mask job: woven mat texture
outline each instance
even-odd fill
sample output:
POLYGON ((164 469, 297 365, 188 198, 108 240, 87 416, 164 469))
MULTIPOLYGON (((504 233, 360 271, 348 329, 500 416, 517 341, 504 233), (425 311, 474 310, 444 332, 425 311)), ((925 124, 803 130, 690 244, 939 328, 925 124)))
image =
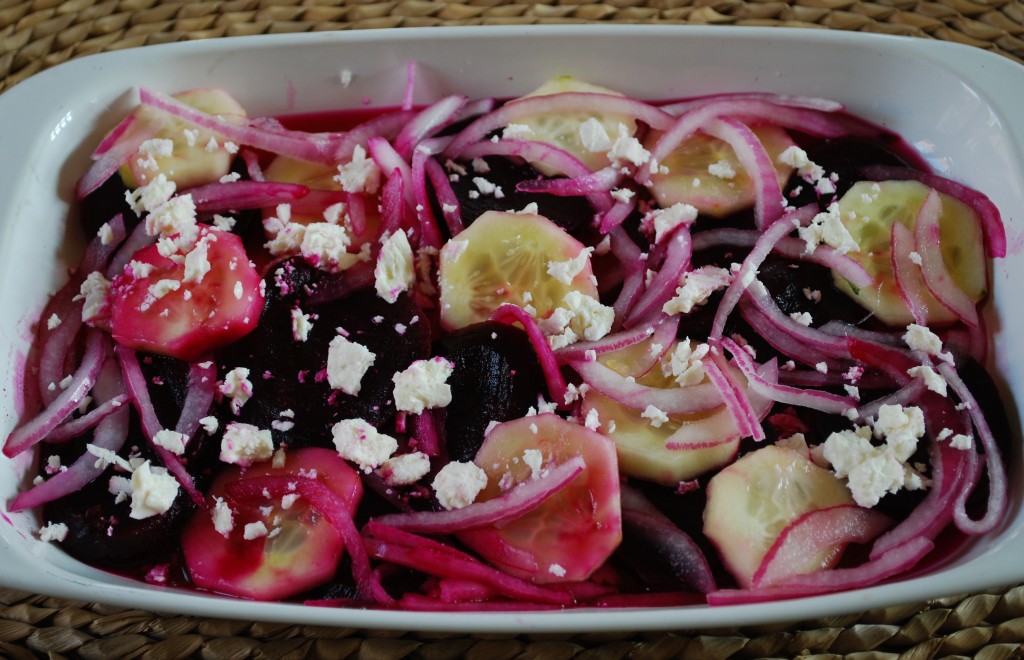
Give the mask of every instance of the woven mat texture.
MULTIPOLYGON (((789 657, 923 660, 950 657, 972 657, 993 660, 1024 659, 1024 585, 995 591, 794 624, 722 630, 529 636, 521 635, 474 635, 378 631, 258 623, 166 615, 52 598, 0 589, 0 658, 274 658, 447 659, 566 658, 612 660, 620 658, 736 658, 789 657)), ((1024 0, 789 0, 552 0, 551 4, 495 0, 442 1, 438 0, 210 0, 195 2, 160 2, 156 0, 0 0, 0 92, 45 68, 91 53, 176 41, 271 33, 424 26, 606 22, 814 27, 904 35, 953 41, 983 48, 1024 63, 1024 0)))

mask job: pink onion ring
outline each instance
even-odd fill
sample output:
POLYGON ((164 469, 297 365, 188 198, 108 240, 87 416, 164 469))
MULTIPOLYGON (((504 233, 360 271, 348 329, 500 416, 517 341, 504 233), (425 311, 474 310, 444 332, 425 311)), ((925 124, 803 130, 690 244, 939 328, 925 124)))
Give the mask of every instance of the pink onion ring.
POLYGON ((971 328, 976 328, 979 324, 976 303, 960 288, 947 269, 941 250, 939 219, 942 205, 938 192, 933 189, 927 195, 918 213, 915 224, 915 234, 916 248, 922 259, 921 271, 927 288, 937 300, 951 311, 962 321, 971 328))

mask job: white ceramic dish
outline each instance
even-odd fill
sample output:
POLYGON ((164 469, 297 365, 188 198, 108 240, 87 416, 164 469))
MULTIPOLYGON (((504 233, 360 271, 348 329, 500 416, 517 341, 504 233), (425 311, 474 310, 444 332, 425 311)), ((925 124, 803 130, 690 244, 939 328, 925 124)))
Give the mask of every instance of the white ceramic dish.
MULTIPOLYGON (((989 316, 995 336, 995 364, 1015 428, 1020 428, 1016 411, 1024 409, 1024 333, 1012 331, 1024 325, 1024 305, 1011 284, 1024 278, 1024 180, 1024 67, 984 51, 940 42, 827 31, 634 26, 574 26, 405 30, 305 34, 192 42, 107 54, 74 61, 31 78, 0 97, 0 309, 6 310, 0 319, 0 437, 17 423, 17 376, 30 325, 48 295, 60 283, 80 241, 66 219, 75 182, 98 138, 131 107, 133 86, 143 84, 168 92, 196 86, 225 86, 254 114, 275 114, 356 106, 366 99, 380 105, 396 101, 396 78, 410 57, 423 66, 421 89, 503 97, 519 95, 554 75, 569 74, 640 97, 663 98, 729 91, 762 91, 823 96, 845 102, 853 112, 888 126, 927 151, 934 167, 986 192, 1002 211, 1010 236, 1011 256, 995 265, 995 310, 989 316), (353 73, 350 87, 340 84, 343 69, 353 73)), ((0 528, 0 585, 35 592, 146 609, 203 616, 388 629, 525 632, 697 628, 801 620, 976 590, 1024 581, 1024 523, 1021 450, 1009 459, 1012 504, 1005 524, 933 573, 868 589, 759 606, 548 612, 537 614, 450 614, 341 610, 239 601, 141 584, 82 565, 31 535, 39 523, 29 514, 7 514, 0 528)), ((16 491, 27 460, 0 460, 0 502, 7 502, 16 491)))

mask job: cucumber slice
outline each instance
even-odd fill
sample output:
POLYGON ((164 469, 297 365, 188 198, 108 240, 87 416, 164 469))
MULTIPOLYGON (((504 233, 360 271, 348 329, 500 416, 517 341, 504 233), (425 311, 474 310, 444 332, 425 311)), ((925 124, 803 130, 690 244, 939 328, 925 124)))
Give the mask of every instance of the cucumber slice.
POLYGON ((598 294, 588 255, 580 265, 580 270, 567 282, 548 273, 551 263, 564 263, 579 258, 584 249, 583 245, 549 220, 539 215, 488 211, 483 214, 441 250, 439 268, 441 322, 447 329, 454 330, 487 320, 496 308, 507 302, 525 308, 533 306, 536 318, 545 319, 560 305, 569 291, 576 291, 597 300, 598 294))
MULTIPOLYGON (((679 203, 693 205, 701 214, 719 218, 753 206, 755 199, 755 189, 750 177, 741 165, 733 149, 723 141, 698 132, 680 144, 661 165, 667 168, 667 173, 653 173, 648 187, 661 207, 666 208, 679 203), (722 174, 735 173, 731 178, 712 174, 709 168, 722 174)), ((778 161, 778 156, 794 143, 785 130, 775 126, 765 125, 751 128, 764 146, 776 169, 780 187, 785 185, 794 169, 790 166, 778 161)), ((645 148, 652 149, 661 133, 651 133, 646 140, 645 148)))
MULTIPOLYGON (((742 587, 751 588, 753 576, 777 538, 787 526, 808 512, 838 505, 853 505, 853 500, 845 484, 829 471, 816 465, 804 456, 790 449, 770 445, 749 453, 714 476, 707 486, 707 502, 704 514, 704 532, 716 547, 726 567, 742 587)), ((826 548, 806 559, 806 572, 826 567, 839 556, 830 548, 826 548)))
MULTIPOLYGON (((592 151, 585 146, 580 136, 580 127, 591 118, 598 121, 613 143, 620 134, 620 126, 625 126, 627 135, 633 135, 636 130, 636 124, 632 117, 600 112, 586 112, 568 113, 550 112, 521 119, 515 123, 529 128, 529 133, 522 135, 523 139, 546 142, 569 152, 594 171, 604 168, 610 164, 607 154, 608 149, 592 151)), ((574 92, 579 93, 593 93, 623 96, 620 92, 574 79, 568 76, 562 76, 548 81, 535 90, 527 94, 523 98, 574 92)), ((541 163, 530 163, 539 171, 548 176, 563 174, 541 163)))
MULTIPOLYGON (((833 274, 837 287, 874 314, 878 319, 891 326, 902 327, 914 321, 897 288, 891 264, 891 223, 899 221, 913 232, 918 212, 931 188, 917 181, 893 181, 876 182, 856 182, 838 203, 839 217, 861 249, 857 252, 847 254, 859 263, 874 277, 874 286, 858 289, 840 276, 833 274)), ((971 208, 953 197, 939 193, 942 205, 939 221, 941 250, 947 269, 959 287, 975 302, 980 301, 987 292, 988 268, 980 220, 971 208)), ((928 325, 948 324, 956 320, 956 316, 925 290, 923 294, 928 325)))

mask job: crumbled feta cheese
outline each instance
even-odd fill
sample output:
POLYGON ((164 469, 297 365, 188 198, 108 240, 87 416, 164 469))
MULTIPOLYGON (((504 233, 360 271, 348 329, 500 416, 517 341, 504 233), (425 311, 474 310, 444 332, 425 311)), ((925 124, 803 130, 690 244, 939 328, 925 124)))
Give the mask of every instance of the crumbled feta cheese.
POLYGON ((400 486, 413 484, 428 474, 430 470, 430 461, 428 456, 421 452, 412 452, 391 457, 382 463, 380 472, 386 484, 393 486, 400 486))
POLYGON ((815 369, 819 372, 823 374, 828 374, 828 366, 826 362, 822 361, 815 364, 815 369))
POLYGON ((327 365, 327 378, 331 387, 354 396, 359 394, 361 387, 361 381, 367 371, 376 359, 376 355, 364 346, 349 340, 343 336, 339 335, 332 339, 329 345, 327 365))
POLYGON ((680 225, 687 226, 692 225, 698 215, 698 211, 694 206, 684 203, 677 203, 665 209, 655 209, 644 216, 641 221, 641 226, 649 235, 653 229, 655 243, 659 243, 673 232, 680 225))
POLYGON ((614 309, 601 303, 595 299, 578 291, 569 291, 565 296, 561 306, 557 307, 547 319, 538 319, 538 325, 547 338, 552 349, 558 349, 576 342, 581 337, 589 341, 597 341, 609 333, 614 320, 614 309))
POLYGON ((444 466, 436 475, 432 483, 438 502, 446 509, 450 510, 462 508, 472 503, 487 484, 487 475, 480 467, 470 462, 459 462, 453 461, 444 466))
POLYGON ((796 145, 789 146, 777 156, 777 162, 791 167, 798 168, 805 167, 811 163, 805 151, 796 145))
POLYGON ((168 429, 163 429, 154 434, 152 439, 155 444, 165 449, 175 455, 180 456, 183 454, 190 437, 188 435, 168 429))
POLYGON ((939 374, 930 366, 923 365, 908 369, 907 374, 915 378, 921 378, 927 389, 937 393, 943 396, 947 396, 947 383, 944 377, 939 374))
POLYGON ((39 529, 39 537, 42 542, 61 542, 65 540, 69 531, 66 523, 53 523, 51 522, 39 529))
POLYGON ((688 337, 676 344, 667 361, 663 360, 660 365, 664 376, 671 377, 681 386, 685 387, 698 384, 704 380, 705 376, 702 360, 710 351, 710 346, 704 343, 693 345, 688 337))
POLYGON ((591 117, 580 124, 578 131, 580 142, 587 151, 597 153, 604 153, 609 151, 613 145, 612 141, 603 124, 596 117, 591 117))
POLYGON ((950 441, 950 447, 960 450, 970 450, 973 446, 973 436, 961 434, 955 434, 950 441))
POLYGON ((381 172, 372 158, 367 158, 365 148, 358 144, 354 149, 350 163, 338 166, 338 173, 333 180, 338 183, 346 193, 364 193, 373 194, 377 192, 380 184, 381 172))
POLYGON ((533 129, 528 125, 512 123, 503 128, 502 139, 509 139, 513 140, 518 139, 526 139, 533 134, 533 129))
POLYGON ((163 238, 175 238, 176 245, 180 248, 193 245, 198 235, 198 227, 196 223, 196 211, 194 202, 190 193, 173 197, 150 211, 145 220, 145 230, 151 236, 157 236, 163 238))
POLYGON ((535 480, 541 477, 543 473, 542 467, 543 465, 543 455, 541 451, 537 449, 528 449, 523 451, 522 459, 525 464, 531 469, 531 479, 535 480))
POLYGON ((848 252, 859 252, 860 246, 853 238, 840 218, 838 203, 832 202, 826 211, 818 214, 813 218, 810 224, 798 230, 798 235, 806 242, 805 254, 813 253, 818 244, 824 243, 833 248, 840 254, 844 254, 848 252))
POLYGON ((859 388, 855 386, 844 384, 843 386, 848 396, 856 400, 860 400, 860 395, 859 388))
POLYGON ((129 515, 133 519, 143 519, 164 513, 171 507, 178 493, 179 485, 176 478, 161 467, 152 467, 149 461, 145 461, 133 471, 131 479, 131 511, 129 515))
POLYGON ((820 290, 812 289, 808 287, 804 287, 802 291, 804 295, 808 300, 816 303, 820 302, 822 298, 822 294, 820 290))
POLYGON ((548 568, 548 572, 553 575, 557 577, 563 577, 566 575, 566 571, 564 567, 556 563, 552 563, 548 568))
POLYGON ((185 261, 185 273, 182 281, 185 283, 201 283, 205 276, 211 269, 211 264, 208 258, 209 243, 216 240, 216 236, 212 234, 208 234, 198 241, 192 249, 186 254, 185 261))
POLYGON ((56 329, 60 325, 62 321, 59 316, 55 312, 47 319, 47 329, 52 330, 56 329))
POLYGON ((248 523, 244 526, 243 535, 244 540, 254 540, 263 537, 268 536, 269 532, 263 521, 257 521, 252 523, 248 523))
POLYGON ((300 342, 304 342, 308 340, 309 333, 314 325, 311 322, 309 314, 304 314, 301 309, 296 307, 291 310, 292 330, 292 335, 295 341, 300 342))
POLYGON ((609 159, 613 161, 627 161, 636 166, 642 166, 650 160, 651 155, 633 135, 631 131, 623 124, 618 124, 618 135, 612 147, 608 152, 609 159))
POLYGON ((641 414, 641 417, 650 420, 650 425, 655 428, 659 428, 663 424, 669 421, 669 417, 660 409, 653 405, 648 405, 641 414))
POLYGON ((915 251, 911 251, 908 256, 911 262, 916 265, 921 266, 923 262, 921 255, 915 251))
POLYGON ((711 175, 721 179, 730 180, 736 177, 736 172, 731 163, 723 159, 709 165, 707 169, 711 175))
POLYGON ((234 522, 233 513, 229 505, 221 497, 215 497, 215 505, 211 511, 211 516, 215 531, 222 535, 223 537, 228 538, 231 532, 234 528, 234 522))
POLYGON ((208 435, 212 435, 219 429, 219 422, 215 416, 206 416, 199 420, 200 424, 208 435))
POLYGON ((694 307, 705 303, 715 291, 728 286, 731 281, 731 274, 727 269, 710 266, 702 266, 686 273, 680 279, 680 285, 676 290, 676 295, 663 305, 663 312, 670 315, 690 313, 694 307))
POLYGON ((222 462, 247 467, 255 463, 270 459, 274 451, 271 431, 260 429, 253 425, 237 422, 231 422, 226 427, 222 438, 219 458, 222 462))
POLYGON ((425 409, 448 406, 452 398, 451 388, 446 381, 453 374, 454 364, 442 357, 436 357, 428 360, 416 360, 406 370, 393 374, 395 404, 398 410, 419 414, 425 409))
POLYGON ((593 247, 588 247, 580 250, 577 256, 565 261, 549 261, 547 264, 547 274, 550 275, 560 282, 566 285, 571 285, 572 281, 590 264, 590 256, 593 251, 593 247))
POLYGON ((383 241, 374 272, 377 295, 389 303, 394 303, 402 292, 407 291, 415 282, 414 256, 406 234, 402 231, 397 231, 383 241))
POLYGON ((82 317, 84 323, 91 325, 96 321, 109 316, 109 308, 108 297, 110 290, 111 282, 99 271, 90 272, 81 284, 79 295, 75 296, 75 300, 84 299, 82 317))
POLYGON ((129 472, 134 468, 124 459, 111 450, 91 444, 86 444, 86 450, 97 458, 93 466, 104 471, 109 465, 113 464, 129 472))
POLYGON ((362 419, 357 418, 339 421, 332 428, 332 435, 334 444, 340 456, 357 464, 364 472, 368 473, 382 464, 398 449, 398 443, 396 439, 380 432, 372 425, 362 419))
POLYGON ((601 424, 599 417, 599 414, 596 408, 591 408, 587 413, 584 422, 584 426, 588 429, 594 431, 599 431, 601 424))
POLYGON ((231 399, 231 409, 237 415, 246 402, 250 399, 253 393, 253 384, 248 378, 250 372, 248 368, 241 367, 237 367, 226 373, 224 379, 218 386, 219 392, 226 397, 231 399))
POLYGON ((309 264, 325 271, 336 272, 350 265, 352 260, 348 255, 347 248, 351 241, 346 229, 342 226, 327 222, 307 224, 298 250, 309 264))
POLYGON ((943 352, 941 339, 927 327, 912 323, 907 326, 907 330, 902 339, 911 350, 920 351, 937 357, 950 364, 953 364, 953 355, 949 352, 943 352))
POLYGON ((794 312, 789 315, 791 319, 795 321, 799 324, 805 326, 809 326, 813 323, 813 318, 811 314, 806 312, 794 312))
POLYGON ((131 209, 138 214, 152 211, 169 200, 175 194, 176 186, 173 181, 168 181, 163 173, 159 173, 147 184, 139 187, 134 191, 126 191, 125 195, 126 201, 131 209))

